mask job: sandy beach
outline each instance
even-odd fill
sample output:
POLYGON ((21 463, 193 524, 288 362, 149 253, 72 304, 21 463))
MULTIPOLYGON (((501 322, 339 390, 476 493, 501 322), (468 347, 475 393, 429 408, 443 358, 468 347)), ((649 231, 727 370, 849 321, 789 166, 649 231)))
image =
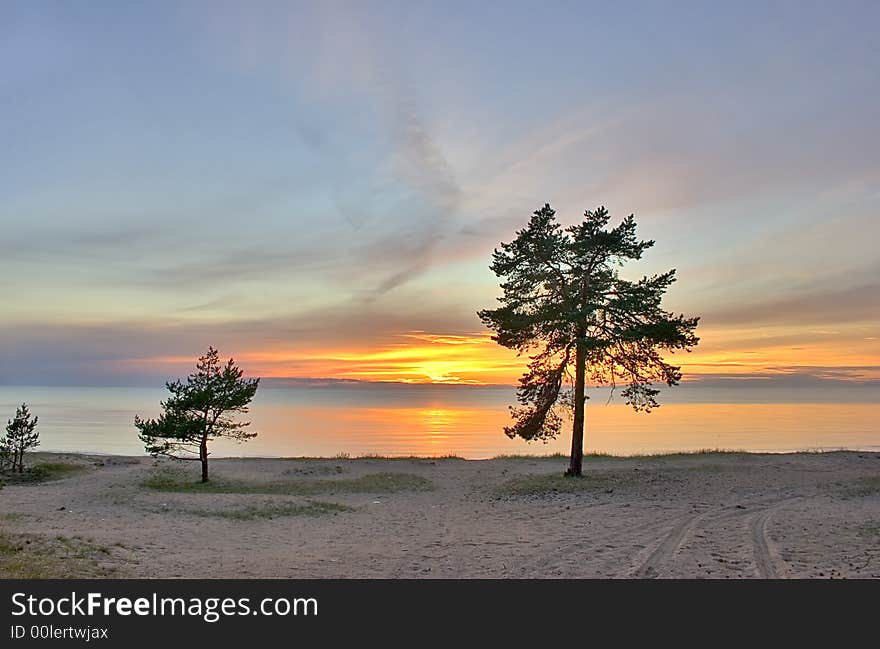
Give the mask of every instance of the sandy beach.
POLYGON ((211 462, 212 480, 207 490, 196 485, 198 466, 144 458, 39 453, 32 458, 54 470, 49 480, 37 483, 7 484, 0 492, 0 554, 8 576, 50 576, 187 578, 545 578, 566 577, 829 578, 880 577, 880 454, 865 452, 772 455, 716 453, 636 458, 589 457, 583 480, 563 479, 564 458, 442 459, 219 459, 211 462))

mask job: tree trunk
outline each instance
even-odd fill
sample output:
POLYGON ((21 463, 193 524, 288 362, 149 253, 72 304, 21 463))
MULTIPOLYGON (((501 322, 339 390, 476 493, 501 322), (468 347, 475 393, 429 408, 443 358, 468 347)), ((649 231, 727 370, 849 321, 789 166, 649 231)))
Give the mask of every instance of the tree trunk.
POLYGON ((576 356, 575 360, 576 368, 575 380, 574 409, 570 466, 566 472, 566 476, 580 477, 582 473, 584 425, 585 389, 585 370, 586 350, 581 335, 576 345, 576 356))
POLYGON ((201 472, 201 482, 205 483, 209 481, 208 465, 207 438, 203 437, 201 441, 200 448, 201 472))

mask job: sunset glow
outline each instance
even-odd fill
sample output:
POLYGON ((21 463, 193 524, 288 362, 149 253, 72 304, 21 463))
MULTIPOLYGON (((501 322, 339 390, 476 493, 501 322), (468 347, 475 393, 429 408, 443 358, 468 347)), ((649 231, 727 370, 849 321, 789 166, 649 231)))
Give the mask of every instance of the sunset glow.
MULTIPOLYGON (((514 385, 521 374, 527 359, 494 343, 488 333, 462 334, 431 334, 424 332, 407 332, 386 345, 361 350, 341 349, 246 351, 235 356, 252 375, 273 378, 320 378, 409 383, 489 384, 514 385)), ((841 332, 802 332, 798 345, 775 343, 772 330, 717 330, 706 329, 700 346, 690 353, 680 353, 670 357, 685 369, 685 381, 693 382, 708 377, 777 378, 796 375, 843 381, 866 381, 880 379, 880 341, 859 339, 841 332)), ((164 367, 168 373, 184 373, 193 361, 187 356, 169 357, 165 356, 130 360, 124 363, 133 367, 164 367)))
MULTIPOLYGON (((598 581, 880 579, 880 0, 738 2, 383 0, 0 0, 0 579, 12 594, 11 639, 189 638, 269 644, 315 633, 319 644, 339 644, 348 629, 357 643, 452 630, 460 642, 478 630, 535 628, 546 644, 556 638, 546 623, 591 621, 592 600, 554 597, 550 590, 600 587, 598 581)), ((668 597, 667 608, 599 597, 622 616, 653 614, 665 625, 699 610, 668 597)), ((735 627, 763 630, 763 620, 702 597, 717 614, 721 636, 735 627)), ((858 606, 839 601, 832 609, 856 629, 858 606)), ((786 618, 771 600, 762 617, 786 618)), ((792 621, 806 609, 792 599, 792 621)))
POLYGON ((436 4, 413 7, 281 4, 270 10, 218 4, 174 12, 146 3, 130 8, 87 6, 77 16, 20 3, 1 11, 12 35, 1 61, 9 95, 0 108, 7 150, 16 152, 2 174, 0 283, 6 290, 0 333, 0 384, 153 385, 184 373, 209 344, 256 376, 414 383, 515 385, 527 361, 492 342, 475 312, 493 306, 500 287, 488 267, 493 249, 523 227, 532 211, 550 201, 565 225, 603 204, 615 220, 634 212, 640 237, 658 242, 627 274, 636 277, 676 267, 679 276, 666 298, 670 311, 702 317, 694 353, 674 356, 688 382, 756 378, 779 382, 880 380, 880 290, 876 243, 880 238, 877 116, 880 106, 868 20, 849 25, 828 7, 706 7, 682 13, 660 5, 639 10, 574 5, 541 14, 518 7, 469 6, 465 22, 436 4), (523 48, 534 33, 554 33, 554 48, 523 48), (711 73, 694 37, 711 33, 711 73), (836 43, 835 66, 829 66, 826 43, 836 43), (603 26, 584 39, 584 24, 603 26), (598 52, 624 51, 605 61, 598 52))
MULTIPOLYGON (((454 335, 429 334, 424 332, 410 332, 398 336, 398 341, 377 348, 361 350, 343 349, 311 350, 307 352, 287 351, 263 351, 245 352, 235 357, 255 375, 273 378, 323 378, 410 383, 493 384, 513 384, 522 365, 515 353, 500 347, 491 340, 488 334, 454 335)), ((181 371, 191 365, 192 359, 185 357, 154 357, 127 361, 132 366, 167 366, 171 372, 179 367, 181 371)))

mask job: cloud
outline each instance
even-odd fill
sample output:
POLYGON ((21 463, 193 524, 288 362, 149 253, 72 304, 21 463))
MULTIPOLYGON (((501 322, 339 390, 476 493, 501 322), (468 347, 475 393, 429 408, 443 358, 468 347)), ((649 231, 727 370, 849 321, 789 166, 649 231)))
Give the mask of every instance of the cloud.
MULTIPOLYGON (((703 318, 703 344, 687 362, 702 373, 721 367, 770 372, 776 367, 833 365, 871 367, 880 307, 873 237, 877 233, 880 131, 872 127, 880 98, 864 41, 838 39, 832 52, 823 43, 828 21, 811 25, 810 38, 777 38, 775 26, 750 29, 743 50, 739 23, 730 21, 727 49, 713 47, 713 61, 698 61, 699 47, 679 39, 654 59, 642 60, 657 33, 652 16, 608 16, 610 29, 583 49, 561 38, 550 54, 524 46, 516 30, 534 28, 514 11, 501 11, 513 31, 483 39, 484 13, 467 26, 468 38, 451 45, 437 35, 461 30, 461 23, 435 24, 431 10, 333 5, 211 3, 187 4, 180 13, 184 44, 171 37, 168 57, 180 56, 180 75, 137 57, 114 62, 113 70, 133 64, 134 77, 174 119, 123 102, 102 108, 91 93, 114 100, 119 77, 89 65, 89 47, 77 51, 80 77, 72 65, 70 84, 91 127, 60 145, 52 139, 74 117, 51 109, 58 89, 42 95, 36 130, 20 134, 25 156, 12 172, 35 168, 30 190, 12 175, 10 198, 0 212, 4 240, 0 286, 13 295, 0 328, 0 371, 7 380, 49 381, 128 376, 165 370, 123 362, 167 356, 194 357, 209 341, 237 353, 291 353, 290 372, 351 371, 345 359, 306 359, 307 351, 387 349, 402 332, 424 331, 426 338, 406 337, 408 345, 452 347, 437 336, 469 336, 479 324, 474 313, 498 291, 486 267, 493 246, 511 239, 533 210, 549 200, 567 222, 603 202, 617 216, 635 212, 643 229, 660 240, 647 266, 679 265, 681 278, 669 296, 703 318), (588 61, 593 49, 619 37, 617 19, 631 48, 610 68, 588 61), (144 135, 144 119, 158 132, 144 135)), ((28 90, 28 73, 59 70, 41 49, 37 68, 27 68, 28 37, 8 49, 18 84, 28 90)), ((58 37, 88 40, 58 18, 58 37)), ((383 372, 388 367, 361 361, 358 372, 383 372)), ((836 20, 833 33, 841 36, 847 21, 836 20)), ((684 21, 671 27, 686 35, 691 29, 684 21)), ((96 50, 103 56, 117 45, 115 40, 96 50)), ((437 364, 438 376, 455 374, 437 364)))
MULTIPOLYGON (((874 400, 880 401, 880 364, 871 366, 834 366, 830 367, 816 366, 784 366, 769 368, 773 371, 758 373, 750 372, 728 373, 707 373, 691 376, 686 384, 697 387, 719 387, 727 389, 735 389, 741 387, 790 388, 813 387, 831 387, 843 389, 864 388, 873 391, 874 400)), ((859 394, 859 400, 863 400, 865 395, 859 394)), ((833 400, 839 400, 840 396, 835 396, 833 400)))
MULTIPOLYGON (((451 167, 421 118, 415 91, 394 64, 388 53, 378 53, 383 60, 370 69, 371 81, 367 86, 370 98, 378 109, 389 140, 388 158, 382 161, 383 173, 388 175, 385 184, 394 187, 395 198, 388 200, 391 190, 383 193, 380 206, 370 204, 371 195, 363 197, 366 206, 360 206, 362 216, 356 219, 349 215, 349 220, 357 224, 356 230, 367 242, 354 248, 357 261, 375 268, 389 264, 394 266, 367 293, 366 299, 372 299, 415 279, 431 265, 433 252, 443 238, 455 228, 456 215, 461 199, 461 192, 451 167)), ((365 55, 364 60, 372 60, 373 56, 365 55)))
MULTIPOLYGON (((234 5, 211 6, 209 27, 206 33, 200 11, 192 11, 186 19, 198 23, 203 47, 231 64, 261 75, 274 70, 286 87, 296 90, 300 108, 292 118, 313 155, 328 172, 321 180, 331 191, 333 209, 350 230, 334 233, 335 248, 323 250, 348 267, 358 267, 358 276, 352 291, 364 300, 372 300, 413 280, 430 267, 437 244, 454 228, 462 193, 455 175, 419 109, 419 92, 393 45, 392 26, 375 21, 372 13, 357 5, 332 4, 305 8, 275 7, 264 13, 234 5), (307 115, 336 110, 340 102, 356 108, 356 115, 345 124, 307 115)), ((351 273, 345 275, 351 286, 351 273)))
POLYGON ((851 286, 843 285, 811 291, 803 291, 790 295, 780 295, 716 309, 704 314, 704 322, 713 325, 748 325, 757 326, 771 324, 796 324, 799 328, 806 324, 814 325, 840 323, 851 325, 857 323, 880 323, 880 282, 869 282, 851 286))

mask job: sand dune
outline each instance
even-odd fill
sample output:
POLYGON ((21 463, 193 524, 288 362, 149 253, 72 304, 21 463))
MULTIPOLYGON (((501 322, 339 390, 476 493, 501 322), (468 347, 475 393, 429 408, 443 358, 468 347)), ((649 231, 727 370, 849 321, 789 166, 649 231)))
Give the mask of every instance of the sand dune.
POLYGON ((104 574, 138 577, 354 577, 377 578, 466 577, 540 578, 545 577, 700 577, 719 578, 880 577, 880 453, 838 453, 781 455, 713 454, 630 459, 590 458, 586 464, 587 480, 575 482, 558 478, 566 463, 560 458, 484 460, 426 459, 214 460, 212 467, 216 494, 189 490, 198 468, 187 464, 184 479, 170 463, 137 458, 39 454, 42 461, 79 463, 85 469, 58 480, 35 484, 7 485, 0 493, 0 527, 7 537, 49 541, 58 537, 91 550, 80 553, 85 576, 104 574))

